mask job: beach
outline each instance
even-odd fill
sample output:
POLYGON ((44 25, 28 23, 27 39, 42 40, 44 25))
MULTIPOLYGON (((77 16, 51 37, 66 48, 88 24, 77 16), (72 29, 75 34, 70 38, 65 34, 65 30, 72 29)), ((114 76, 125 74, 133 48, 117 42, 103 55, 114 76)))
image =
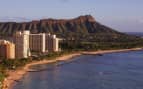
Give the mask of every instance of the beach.
POLYGON ((133 51, 142 50, 142 48, 135 48, 131 49, 127 49, 113 50, 106 50, 92 51, 88 52, 90 51, 80 52, 74 53, 66 55, 64 55, 60 57, 58 57, 52 60, 46 60, 38 61, 27 64, 22 68, 16 70, 12 70, 8 71, 8 75, 10 75, 6 78, 5 79, 3 83, 4 86, 3 89, 11 89, 12 85, 16 82, 17 82, 30 70, 30 66, 41 64, 46 64, 55 62, 68 60, 74 57, 87 54, 87 55, 91 55, 102 54, 109 53, 120 52, 133 51))

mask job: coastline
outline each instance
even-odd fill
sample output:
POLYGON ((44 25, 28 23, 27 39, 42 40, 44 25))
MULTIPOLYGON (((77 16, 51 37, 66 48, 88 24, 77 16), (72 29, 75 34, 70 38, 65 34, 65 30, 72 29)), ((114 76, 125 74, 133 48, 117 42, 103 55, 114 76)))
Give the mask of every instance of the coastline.
POLYGON ((16 82, 20 80, 30 69, 30 66, 42 64, 55 63, 53 62, 64 61, 70 59, 74 57, 79 56, 82 54, 80 53, 75 53, 71 54, 65 55, 55 58, 54 60, 45 60, 47 59, 39 61, 34 61, 31 63, 26 64, 25 66, 16 70, 9 70, 8 73, 9 76, 4 79, 3 84, 3 88, 1 89, 12 89, 12 85, 16 82))
POLYGON ((132 48, 130 49, 125 49, 111 50, 106 50, 92 51, 87 51, 89 52, 85 51, 87 52, 82 52, 82 54, 89 55, 103 54, 108 53, 112 53, 123 52, 134 51, 143 50, 143 48, 132 48))
POLYGON ((30 66, 42 64, 46 64, 55 62, 68 60, 74 57, 82 55, 93 55, 102 54, 109 53, 122 52, 135 51, 142 50, 142 48, 134 48, 130 49, 126 49, 112 50, 105 50, 91 51, 87 51, 74 53, 66 55, 63 55, 52 60, 47 60, 37 61, 27 64, 23 67, 19 69, 15 70, 12 70, 8 71, 8 75, 9 75, 8 77, 4 79, 3 86, 5 86, 1 89, 12 89, 12 85, 16 82, 20 80, 30 69, 30 66))

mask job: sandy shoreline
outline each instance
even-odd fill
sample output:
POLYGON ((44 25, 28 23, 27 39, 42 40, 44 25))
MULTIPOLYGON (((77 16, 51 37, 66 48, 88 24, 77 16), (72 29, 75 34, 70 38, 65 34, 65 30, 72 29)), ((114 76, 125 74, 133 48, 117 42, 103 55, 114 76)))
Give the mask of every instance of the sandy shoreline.
POLYGON ((27 64, 22 68, 16 70, 12 70, 8 71, 8 75, 10 75, 6 78, 5 79, 3 83, 3 86, 5 86, 1 89, 11 89, 12 85, 19 80, 25 75, 23 74, 25 74, 31 69, 28 67, 35 65, 42 64, 46 64, 55 62, 67 60, 74 57, 82 55, 79 53, 72 53, 74 54, 64 55, 60 57, 55 58, 55 60, 47 60, 37 61, 27 64))
POLYGON ((22 78, 24 75, 24 74, 28 73, 26 72, 30 70, 30 68, 29 67, 34 65, 43 64, 51 63, 55 62, 68 60, 74 57, 79 56, 84 54, 91 55, 100 54, 109 53, 120 52, 133 51, 142 50, 142 48, 134 48, 132 49, 127 49, 113 50, 107 50, 103 51, 103 50, 88 52, 79 52, 71 54, 65 55, 64 55, 60 57, 55 58, 55 60, 45 60, 33 62, 25 65, 23 68, 15 70, 16 71, 12 71, 12 70, 8 72, 9 77, 8 75, 7 79, 6 77, 3 83, 4 86, 3 89, 11 89, 11 88, 13 84, 14 83, 22 78))

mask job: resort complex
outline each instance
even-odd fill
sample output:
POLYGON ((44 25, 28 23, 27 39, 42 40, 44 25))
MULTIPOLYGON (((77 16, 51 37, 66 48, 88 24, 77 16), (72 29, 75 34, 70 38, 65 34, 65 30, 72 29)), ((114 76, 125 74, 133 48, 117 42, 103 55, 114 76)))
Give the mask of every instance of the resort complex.
POLYGON ((24 31, 17 31, 14 35, 12 39, 12 43, 11 41, 4 40, 0 40, 0 58, 12 59, 16 58, 20 59, 21 58, 27 58, 33 55, 38 54, 42 54, 52 52, 58 52, 59 50, 59 38, 56 37, 56 35, 52 35, 48 33, 49 34, 43 33, 35 34, 31 34, 30 31, 26 31, 26 30, 24 31))

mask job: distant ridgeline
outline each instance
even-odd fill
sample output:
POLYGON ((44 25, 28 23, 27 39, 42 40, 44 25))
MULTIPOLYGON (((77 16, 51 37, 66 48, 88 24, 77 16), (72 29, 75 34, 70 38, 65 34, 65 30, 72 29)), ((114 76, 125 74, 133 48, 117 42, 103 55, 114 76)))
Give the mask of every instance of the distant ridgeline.
POLYGON ((1 36, 12 35, 17 31, 22 30, 30 30, 32 34, 33 33, 41 33, 43 32, 50 33, 48 32, 56 34, 59 37, 61 37, 65 39, 71 40, 75 40, 75 39, 79 41, 79 40, 83 42, 119 42, 136 42, 136 43, 140 41, 140 44, 142 39, 141 38, 137 36, 133 36, 129 35, 113 30, 113 29, 103 25, 99 23, 90 15, 86 15, 84 16, 80 16, 76 18, 72 19, 58 19, 60 20, 54 19, 44 19, 37 21, 38 20, 34 20, 30 22, 23 22, 19 23, 15 22, 0 22, 0 32, 1 36))
POLYGON ((143 37, 143 32, 126 32, 127 34, 132 35, 143 37))

